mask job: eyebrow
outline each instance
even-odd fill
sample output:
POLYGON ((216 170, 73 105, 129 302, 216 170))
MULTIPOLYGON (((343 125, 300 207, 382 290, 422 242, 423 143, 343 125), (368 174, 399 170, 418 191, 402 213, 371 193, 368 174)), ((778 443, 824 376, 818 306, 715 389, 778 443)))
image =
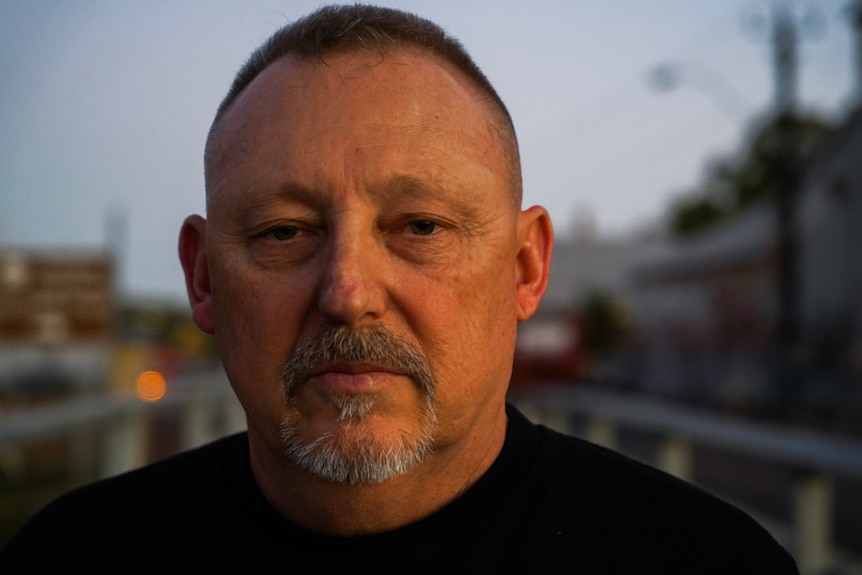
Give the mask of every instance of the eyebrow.
POLYGON ((324 208, 328 202, 326 196, 310 188, 298 183, 289 181, 278 185, 274 193, 265 196, 252 202, 248 207, 251 210, 263 208, 286 201, 290 201, 307 205, 314 208, 324 208))
MULTIPOLYGON (((389 199, 406 197, 419 200, 435 200, 453 209, 468 222, 479 216, 480 207, 470 203, 467 196, 455 190, 445 189, 413 176, 397 174, 380 185, 373 185, 362 189, 361 193, 382 204, 389 199)), ((316 189, 308 187, 296 182, 288 181, 280 184, 274 194, 246 205, 242 210, 245 215, 284 201, 298 202, 314 209, 325 209, 330 202, 328 195, 316 189)))
POLYGON ((295 182, 288 181, 279 185, 278 189, 273 199, 288 199, 292 200, 315 207, 323 207, 327 202, 326 196, 315 190, 295 182))
POLYGON ((463 217, 469 219, 477 217, 479 209, 477 205, 470 205, 465 196, 454 190, 444 190, 425 181, 408 175, 394 175, 385 186, 370 191, 372 196, 387 196, 394 191, 398 195, 419 199, 433 198, 443 201, 449 206, 453 208, 463 217))
POLYGON ((253 220, 258 213, 286 201, 292 201, 315 208, 323 208, 326 203, 325 197, 311 189, 295 182, 286 182, 277 186, 274 193, 260 194, 260 190, 256 192, 254 183, 247 185, 244 192, 241 196, 246 198, 245 201, 238 202, 234 212, 239 222, 246 222, 244 225, 253 220))

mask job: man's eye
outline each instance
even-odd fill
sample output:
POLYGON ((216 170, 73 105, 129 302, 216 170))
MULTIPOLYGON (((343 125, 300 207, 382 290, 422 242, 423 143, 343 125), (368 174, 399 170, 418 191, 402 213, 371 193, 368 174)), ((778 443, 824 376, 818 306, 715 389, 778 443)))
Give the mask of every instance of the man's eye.
POLYGON ((437 224, 431 221, 425 220, 420 220, 409 223, 409 228, 412 233, 418 235, 430 235, 434 233, 438 228, 437 224))
POLYGON ((281 226, 270 230, 270 236, 276 240, 283 241, 293 239, 297 235, 299 231, 296 227, 290 226, 281 226))

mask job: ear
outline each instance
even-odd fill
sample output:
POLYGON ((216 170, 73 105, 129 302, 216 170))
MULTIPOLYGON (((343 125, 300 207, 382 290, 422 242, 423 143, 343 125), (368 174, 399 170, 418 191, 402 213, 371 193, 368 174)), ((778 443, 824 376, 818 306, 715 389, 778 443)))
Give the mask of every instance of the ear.
POLYGON ((208 334, 214 334, 214 325, 212 309, 212 296, 206 254, 206 220, 199 215, 193 215, 186 218, 181 229, 179 239, 179 257, 184 273, 187 292, 192 311, 192 318, 197 327, 208 334))
POLYGON ((518 231, 519 248, 516 267, 517 289, 517 320, 524 321, 534 314, 547 287, 554 236, 550 217, 545 209, 537 205, 519 214, 518 231))

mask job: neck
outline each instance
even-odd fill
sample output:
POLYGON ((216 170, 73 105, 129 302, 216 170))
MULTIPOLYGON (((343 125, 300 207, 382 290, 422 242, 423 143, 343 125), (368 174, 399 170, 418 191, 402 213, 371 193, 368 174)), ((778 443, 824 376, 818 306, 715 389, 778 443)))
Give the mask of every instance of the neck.
POLYGON ((453 501, 470 488, 489 468, 501 450, 505 436, 506 420, 504 412, 482 437, 465 445, 459 443, 437 448, 422 462, 400 476, 380 483, 353 485, 335 483, 321 478, 295 466, 280 454, 269 451, 249 432, 252 472, 267 501, 283 516, 302 527, 315 532, 341 536, 358 536, 384 532, 400 528, 430 515, 453 501))

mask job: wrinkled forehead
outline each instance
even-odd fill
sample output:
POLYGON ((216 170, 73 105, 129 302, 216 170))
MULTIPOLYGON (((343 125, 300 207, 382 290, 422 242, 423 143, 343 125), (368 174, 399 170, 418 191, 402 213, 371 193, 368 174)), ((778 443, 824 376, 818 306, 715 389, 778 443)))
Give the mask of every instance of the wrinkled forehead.
MULTIPOLYGON (((465 120, 489 116, 486 106, 474 89, 446 64, 423 54, 398 52, 386 55, 355 53, 329 57, 325 60, 299 59, 290 56, 281 58, 265 69, 238 98, 226 115, 226 120, 244 116, 250 117, 266 115, 271 122, 287 118, 295 121, 299 115, 319 121, 368 122, 387 122, 396 126, 412 121, 416 123, 430 123, 450 120, 449 116, 459 116, 465 120)), ((233 126, 243 125, 241 121, 233 126)))
MULTIPOLYGON (((399 131, 421 132, 431 140, 444 138, 456 147, 479 135, 486 141, 475 149, 509 175, 512 161, 508 150, 505 133, 494 113, 494 104, 453 66, 433 55, 416 50, 405 50, 382 52, 332 54, 324 58, 301 58, 291 55, 280 58, 261 72, 233 102, 214 126, 207 146, 206 163, 207 193, 212 191, 225 166, 248 154, 265 138, 279 138, 278 132, 287 129, 312 136, 339 124, 354 126, 365 124, 386 125, 394 138, 402 136, 399 131)), ((386 131, 376 130, 375 138, 385 138, 386 131)))

